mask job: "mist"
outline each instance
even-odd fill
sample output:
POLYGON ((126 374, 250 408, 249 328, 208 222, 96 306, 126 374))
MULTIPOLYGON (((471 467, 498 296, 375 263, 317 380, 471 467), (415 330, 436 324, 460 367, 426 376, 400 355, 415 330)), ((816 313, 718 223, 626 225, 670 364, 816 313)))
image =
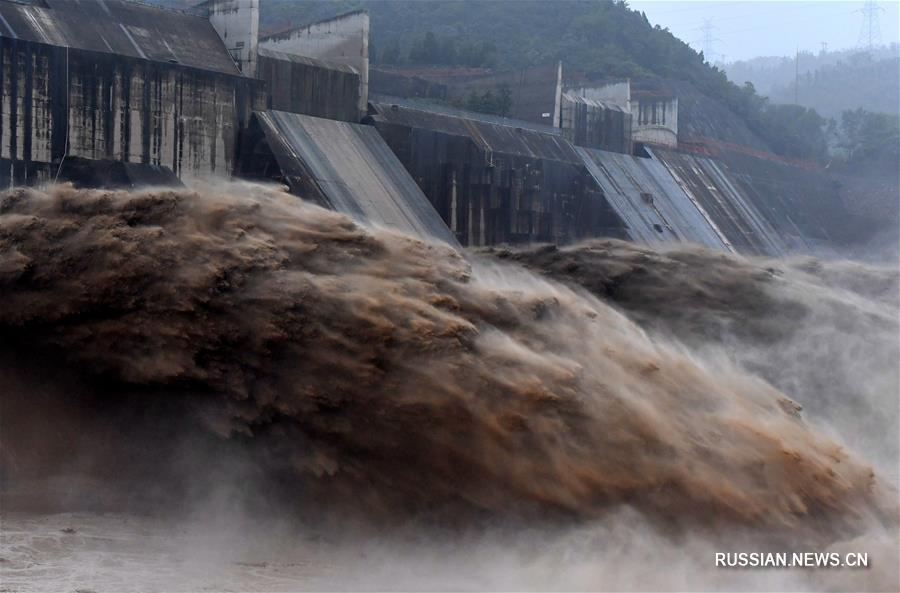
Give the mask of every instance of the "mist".
POLYGON ((656 250, 616 241, 598 241, 568 248, 536 247, 469 252, 370 227, 296 199, 275 186, 224 184, 191 190, 99 191, 60 186, 9 191, 0 200, 0 323, 2 354, 3 579, 17 590, 380 589, 897 589, 897 435, 898 271, 891 267, 842 261, 751 259, 684 246, 656 250), (714 568, 715 551, 849 550, 871 553, 870 569, 747 571, 714 568))

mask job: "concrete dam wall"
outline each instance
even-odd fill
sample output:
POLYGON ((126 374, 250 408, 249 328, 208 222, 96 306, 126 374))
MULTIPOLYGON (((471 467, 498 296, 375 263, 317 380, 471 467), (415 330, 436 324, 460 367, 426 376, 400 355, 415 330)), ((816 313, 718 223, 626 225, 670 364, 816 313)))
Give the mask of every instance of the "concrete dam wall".
POLYGON ((373 127, 278 111, 256 113, 247 137, 252 149, 246 150, 242 158, 241 171, 247 177, 261 176, 285 183, 293 193, 358 220, 421 237, 440 240, 457 245, 453 236, 387 145, 373 127))
POLYGON ((689 196, 701 205, 738 251, 743 253, 779 256, 794 252, 819 253, 828 252, 850 241, 854 218, 848 211, 833 180, 822 172, 732 152, 722 152, 717 158, 668 150, 656 149, 654 153, 689 196))
POLYGON ((703 209, 679 186, 663 163, 654 158, 646 158, 579 147, 579 151, 589 172, 602 190, 608 202, 626 222, 629 238, 637 242, 651 244, 683 241, 694 243, 721 250, 732 251, 732 245, 703 209))
POLYGON ((0 49, 2 104, 0 111, 0 155, 3 185, 46 180, 63 159, 70 156, 167 166, 180 176, 229 175, 234 163, 238 135, 253 110, 265 107, 265 96, 256 80, 242 77, 207 20, 116 0, 101 4, 94 2, 50 2, 45 6, 0 2, 3 27, 0 49))
MULTIPOLYGON (((45 0, 19 3, 0 0, 0 186, 70 179, 82 185, 113 183, 124 187, 154 180, 237 176, 283 182, 294 193, 363 221, 429 238, 469 246, 538 242, 564 244, 594 237, 615 237, 647 244, 689 242, 728 252, 780 256, 793 252, 825 253, 864 235, 843 202, 837 184, 822 171, 769 158, 759 145, 697 144, 681 139, 677 113, 683 104, 684 129, 705 138, 704 112, 730 141, 746 142, 743 135, 724 125, 731 120, 670 80, 663 92, 646 81, 586 82, 562 92, 562 65, 522 72, 483 72, 465 84, 513 84, 517 119, 461 111, 426 100, 368 94, 368 16, 363 10, 258 39, 258 1, 210 0, 193 14, 119 0, 45 0), (669 136, 665 149, 641 134, 663 125, 669 136), (128 164, 113 175, 104 172, 113 163, 128 164)), ((391 87, 412 92, 424 79, 391 72, 391 87)))
POLYGON ((794 252, 824 253, 847 239, 842 230, 851 218, 829 178, 817 171, 739 153, 726 153, 713 157, 659 148, 644 148, 642 157, 573 145, 562 133, 525 122, 454 111, 387 96, 371 101, 370 119, 462 245, 533 242, 567 243, 594 236, 620 237, 646 244, 689 242, 728 252, 778 256, 794 252))
POLYGON ((623 221, 607 201, 587 170, 574 146, 560 134, 552 134, 523 122, 511 125, 486 118, 426 110, 400 102, 372 102, 372 115, 370 119, 461 243, 474 246, 504 243, 542 242, 564 243, 595 236, 628 237, 623 221))

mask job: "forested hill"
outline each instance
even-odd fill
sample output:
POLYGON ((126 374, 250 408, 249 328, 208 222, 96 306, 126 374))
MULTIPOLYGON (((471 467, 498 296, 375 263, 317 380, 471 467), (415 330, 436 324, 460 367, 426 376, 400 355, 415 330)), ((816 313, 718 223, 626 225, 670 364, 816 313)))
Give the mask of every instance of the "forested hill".
POLYGON ((900 115, 900 45, 894 44, 869 50, 852 50, 814 53, 802 52, 797 56, 777 58, 760 58, 728 64, 725 69, 730 79, 739 84, 748 81, 753 83, 758 93, 768 96, 773 102, 784 103, 796 100, 798 104, 814 108, 823 116, 837 118, 846 110, 864 109, 868 111, 900 115), (795 75, 799 83, 795 91, 795 75))
POLYGON ((561 1, 525 0, 508 2, 467 0, 430 1, 388 0, 266 0, 262 3, 261 29, 276 29, 317 20, 359 8, 368 9, 371 20, 372 59, 374 63, 452 63, 503 68, 548 65, 562 59, 567 68, 602 73, 611 77, 657 76, 687 80, 702 90, 722 98, 729 93, 738 94, 737 87, 728 84, 725 74, 703 62, 703 58, 667 30, 651 26, 644 15, 628 8, 627 3, 604 0, 561 1))
POLYGON ((289 26, 323 18, 358 8, 368 9, 371 18, 372 56, 376 62, 385 60, 417 61, 416 50, 430 31, 436 40, 439 52, 428 57, 439 61, 452 60, 452 54, 440 51, 452 45, 459 49, 486 44, 494 46, 484 57, 487 63, 502 68, 549 64, 561 59, 577 69, 609 71, 611 76, 680 75, 686 74, 693 79, 712 73, 689 47, 666 31, 651 27, 642 14, 631 10, 623 3, 598 0, 566 1, 527 0, 507 2, 453 0, 429 2, 401 0, 333 0, 327 1, 265 0, 262 4, 261 27, 265 29, 289 26))

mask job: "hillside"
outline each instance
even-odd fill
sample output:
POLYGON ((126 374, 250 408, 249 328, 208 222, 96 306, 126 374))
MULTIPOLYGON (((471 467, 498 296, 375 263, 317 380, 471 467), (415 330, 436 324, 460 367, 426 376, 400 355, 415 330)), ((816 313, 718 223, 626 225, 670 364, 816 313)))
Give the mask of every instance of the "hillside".
MULTIPOLYGON (((806 159, 824 158, 827 143, 816 114, 770 106, 751 86, 739 86, 729 81, 724 71, 706 62, 703 56, 663 27, 651 25, 643 13, 630 9, 624 0, 595 0, 494 2, 473 0, 448 0, 428 2, 407 0, 265 0, 261 3, 261 31, 271 32, 316 21, 361 8, 368 10, 371 20, 370 56, 373 64, 486 66, 501 69, 551 65, 562 59, 567 70, 589 73, 592 78, 659 78, 689 83, 693 91, 715 103, 724 117, 744 122, 734 128, 746 128, 760 141, 755 143, 782 155, 806 159)), ((194 3, 190 0, 156 0, 163 5, 185 8, 194 3)), ((740 138, 720 138, 729 142, 740 142, 740 138)))
MULTIPOLYGON (((664 28, 651 25, 644 14, 630 9, 625 2, 605 0, 568 1, 564 3, 529 0, 514 2, 486 2, 459 0, 424 2, 405 0, 349 0, 296 2, 292 0, 268 0, 262 4, 261 28, 275 30, 324 18, 358 8, 368 9, 371 19, 371 55, 374 63, 447 65, 455 61, 470 66, 490 66, 502 69, 546 65, 563 59, 566 68, 604 77, 655 77, 687 82, 696 92, 714 102, 729 117, 742 121, 763 145, 782 155, 803 158, 823 158, 826 147, 817 116, 801 112, 785 113, 782 108, 772 108, 749 87, 739 87, 728 80, 724 72, 706 62, 703 57, 664 28)), ((734 142, 740 140, 729 137, 721 139, 734 142)))
POLYGON ((862 108, 868 111, 900 115, 900 46, 895 44, 870 51, 854 50, 799 54, 799 84, 795 92, 796 57, 765 57, 731 63, 724 67, 730 79, 738 85, 750 81, 759 94, 767 96, 775 103, 793 103, 796 97, 798 104, 812 108, 825 117, 838 118, 843 111, 862 108))
POLYGON ((319 19, 357 8, 367 8, 372 20, 373 59, 377 64, 397 48, 401 62, 418 62, 413 50, 430 31, 441 45, 450 41, 458 47, 488 43, 494 46, 487 61, 500 68, 540 65, 563 59, 577 69, 606 71, 612 76, 673 75, 677 72, 695 79, 712 73, 689 47, 666 31, 652 28, 641 13, 629 10, 624 3, 590 0, 560 3, 532 0, 511 3, 456 0, 440 2, 422 2, 406 0, 351 0, 296 2, 292 0, 267 0, 262 9, 261 28, 277 28, 319 19))
POLYGON ((625 2, 602 0, 577 0, 561 3, 542 0, 523 0, 516 2, 490 2, 462 0, 423 2, 412 0, 312 0, 304 3, 291 0, 267 0, 262 5, 261 28, 271 30, 321 19, 358 8, 368 9, 371 19, 372 58, 374 63, 450 63, 445 48, 487 47, 482 63, 468 65, 513 68, 551 64, 563 59, 567 67, 617 77, 657 76, 687 80, 707 92, 726 89, 728 85, 725 74, 705 63, 700 55, 665 29, 651 26, 643 14, 629 9, 625 2), (438 50, 430 56, 420 50, 430 32, 438 50))

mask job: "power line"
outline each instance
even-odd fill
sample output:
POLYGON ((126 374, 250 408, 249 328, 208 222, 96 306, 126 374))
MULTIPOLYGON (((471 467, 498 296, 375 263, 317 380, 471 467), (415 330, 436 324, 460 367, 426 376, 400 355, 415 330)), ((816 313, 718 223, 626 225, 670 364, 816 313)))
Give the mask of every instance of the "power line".
POLYGON ((880 39, 879 11, 883 12, 884 8, 878 5, 877 0, 865 0, 863 7, 859 10, 854 12, 862 13, 862 23, 860 31, 859 40, 860 45, 864 45, 871 50, 880 39))
MULTIPOLYGON (((852 14, 859 11, 852 11, 829 14, 824 14, 813 16, 809 16, 802 19, 787 21, 780 21, 779 25, 808 23, 819 19, 830 18, 844 14, 852 14)), ((767 29, 771 29, 771 25, 767 24, 746 28, 724 30, 724 33, 729 34, 749 32, 767 29)))
MULTIPOLYGON (((809 15, 801 19, 783 21, 779 21, 778 25, 806 24, 823 19, 828 19, 842 15, 851 15, 858 11, 849 11, 845 9, 838 12, 832 13, 823 11, 813 15, 809 15)), ((719 26, 713 24, 713 29, 727 38, 732 35, 763 30, 770 30, 773 24, 756 25, 756 26, 722 30, 719 26)), ((704 47, 704 37, 703 36, 694 40, 691 45, 704 51, 704 55, 706 58, 706 51, 704 47)), ((714 37, 712 47, 713 50, 721 44, 728 46, 728 42, 722 39, 714 37)), ((706 23, 711 24, 711 19, 704 19, 704 27, 696 27, 692 30, 703 32, 706 23)), ((718 56, 722 55, 717 53, 718 56)))
POLYGON ((628 3, 629 7, 639 12, 646 12, 649 7, 652 14, 664 14, 666 15, 700 11, 709 12, 709 6, 703 3, 695 3, 693 6, 687 7, 680 6, 676 8, 656 8, 661 4, 658 0, 654 0, 647 2, 639 0, 628 3))
POLYGON ((712 19, 705 19, 703 25, 699 28, 702 34, 702 36, 699 42, 701 45, 704 56, 709 63, 713 62, 715 54, 715 42, 722 41, 714 36, 715 25, 713 24, 712 19))
MULTIPOLYGON (((778 20, 786 16, 791 17, 791 12, 797 10, 805 11, 805 15, 800 22, 815 18, 828 18, 832 16, 843 14, 851 14, 857 11, 847 11, 845 3, 833 3, 833 6, 817 8, 815 15, 809 14, 809 7, 802 2, 788 2, 786 7, 780 2, 769 3, 779 8, 737 14, 715 15, 714 19, 719 27, 724 21, 737 20, 745 20, 768 15, 778 15, 778 20), (831 12, 828 8, 837 7, 841 12, 831 12)), ((698 28, 710 17, 706 17, 700 20, 678 23, 681 27, 687 27, 694 25, 698 28)), ((771 28, 771 23, 754 27, 760 29, 771 28)), ((660 21, 660 25, 665 24, 660 21)))
MULTIPOLYGON (((778 8, 774 9, 769 9, 762 11, 756 11, 748 13, 739 13, 737 14, 731 13, 724 15, 716 15, 715 20, 720 23, 723 21, 748 19, 754 17, 764 16, 777 14, 782 17, 785 15, 785 11, 789 13, 793 10, 808 10, 808 8, 801 5, 784 6, 778 3, 778 8)), ((705 22, 706 18, 703 19, 705 22)))

